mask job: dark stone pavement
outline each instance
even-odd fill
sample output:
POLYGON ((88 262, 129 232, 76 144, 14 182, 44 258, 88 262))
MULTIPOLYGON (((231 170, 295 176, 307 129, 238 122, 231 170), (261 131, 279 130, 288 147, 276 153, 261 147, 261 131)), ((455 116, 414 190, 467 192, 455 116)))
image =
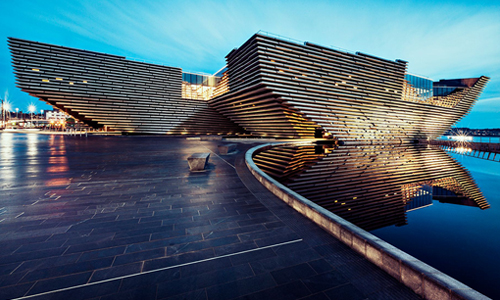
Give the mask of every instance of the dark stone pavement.
POLYGON ((216 156, 218 141, 189 141, 183 138, 127 136, 106 137, 92 136, 88 137, 34 134, 0 133, 0 299, 218 299, 420 299, 414 293, 272 195, 250 174, 244 163, 244 151, 251 147, 251 143, 239 143, 237 154, 216 156), (209 151, 213 151, 207 172, 190 173, 186 159, 192 153, 209 151))

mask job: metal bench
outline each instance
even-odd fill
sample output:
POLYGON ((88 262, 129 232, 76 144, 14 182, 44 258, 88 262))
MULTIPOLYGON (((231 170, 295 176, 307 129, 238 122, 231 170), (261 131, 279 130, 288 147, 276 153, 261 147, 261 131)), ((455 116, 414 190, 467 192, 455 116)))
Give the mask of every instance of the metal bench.
POLYGON ((189 157, 187 158, 190 169, 190 171, 201 171, 205 169, 206 164, 207 164, 209 159, 210 153, 194 153, 189 157))

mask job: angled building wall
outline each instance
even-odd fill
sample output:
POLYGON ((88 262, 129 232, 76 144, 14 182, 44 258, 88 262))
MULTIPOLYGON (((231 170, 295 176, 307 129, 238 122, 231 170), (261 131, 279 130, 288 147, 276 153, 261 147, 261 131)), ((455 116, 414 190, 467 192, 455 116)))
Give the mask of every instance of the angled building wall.
POLYGON ((353 54, 312 44, 286 40, 258 33, 241 46, 227 55, 227 70, 214 86, 198 91, 197 83, 186 84, 181 69, 128 60, 124 57, 10 38, 9 42, 18 86, 24 91, 62 110, 94 127, 104 126, 120 132, 162 134, 222 134, 249 133, 253 135, 287 138, 312 138, 322 134, 346 141, 389 143, 435 138, 468 113, 487 82, 487 77, 442 81, 435 83, 446 87, 446 94, 426 95, 409 80, 406 71, 407 63, 401 60, 391 61, 360 53, 353 54), (449 87, 458 84, 458 89, 449 87))
POLYGON ((182 69, 128 60, 124 57, 12 38, 8 38, 18 87, 22 90, 96 128, 106 126, 112 130, 131 133, 152 134, 229 134, 243 131, 228 119, 209 107, 207 102, 202 100, 183 99, 181 95, 182 89, 182 69))
POLYGON ((413 94, 411 98, 404 95, 411 92, 405 79, 407 63, 401 60, 391 61, 360 53, 355 54, 339 51, 309 43, 298 43, 260 34, 256 34, 242 46, 227 55, 227 75, 226 93, 210 100, 210 105, 255 135, 297 138, 314 136, 314 132, 318 129, 326 131, 338 139, 361 141, 372 140, 392 142, 396 141, 432 138, 439 136, 469 111, 487 82, 487 77, 476 78, 473 84, 454 94, 443 97, 431 97, 431 100, 419 99, 413 94))

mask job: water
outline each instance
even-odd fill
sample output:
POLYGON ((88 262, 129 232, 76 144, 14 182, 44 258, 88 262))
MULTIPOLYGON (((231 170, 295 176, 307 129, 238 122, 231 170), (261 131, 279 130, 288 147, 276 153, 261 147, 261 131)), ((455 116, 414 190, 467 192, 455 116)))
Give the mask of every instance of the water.
POLYGON ((500 254, 500 239, 498 235, 500 231, 500 196, 499 192, 500 176, 500 163, 456 154, 451 154, 454 158, 467 168, 492 208, 481 210, 471 207, 441 203, 434 200, 432 205, 419 210, 407 212, 408 225, 400 227, 391 226, 372 231, 372 233, 408 253, 490 297, 494 299, 500 299, 500 289, 497 285, 500 280, 500 254))
POLYGON ((456 154, 451 155, 440 149, 417 144, 408 146, 395 145, 387 146, 321 146, 277 147, 254 156, 254 161, 264 171, 300 194, 381 238, 415 257, 494 299, 500 299, 500 289, 496 286, 500 279, 500 237, 500 210, 499 205, 500 163, 456 154), (440 198, 442 202, 433 199, 440 198))

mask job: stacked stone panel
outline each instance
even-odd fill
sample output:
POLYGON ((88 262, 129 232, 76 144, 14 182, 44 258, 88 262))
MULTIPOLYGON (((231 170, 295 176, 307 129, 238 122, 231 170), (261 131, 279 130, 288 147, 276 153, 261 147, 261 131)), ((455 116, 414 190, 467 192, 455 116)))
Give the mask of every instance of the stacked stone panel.
POLYGON ((260 34, 256 34, 242 46, 227 55, 228 92, 211 100, 210 105, 255 135, 294 138, 313 137, 315 130, 320 129, 326 131, 338 139, 356 141, 376 140, 378 142, 396 142, 437 137, 470 111, 471 107, 488 81, 488 77, 477 78, 475 83, 465 90, 453 107, 449 107, 405 101, 402 96, 407 64, 401 60, 391 61, 361 53, 355 54, 336 50, 306 42, 303 44, 260 34))
POLYGON ((124 57, 12 38, 8 38, 18 87, 32 95, 92 126, 98 128, 105 126, 109 129, 126 133, 155 134, 230 134, 242 132, 240 128, 208 106, 206 101, 181 99, 182 69, 128 60, 124 57))

